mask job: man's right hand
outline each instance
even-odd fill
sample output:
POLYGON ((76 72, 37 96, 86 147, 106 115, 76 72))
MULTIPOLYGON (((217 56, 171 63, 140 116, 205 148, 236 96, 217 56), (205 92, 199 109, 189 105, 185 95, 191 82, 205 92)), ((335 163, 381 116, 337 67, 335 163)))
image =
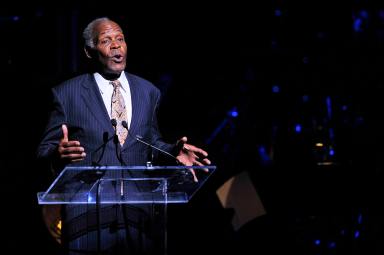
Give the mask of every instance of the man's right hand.
POLYGON ((76 162, 83 160, 86 156, 85 149, 81 146, 79 141, 68 141, 68 130, 67 126, 63 123, 62 128, 63 136, 58 146, 58 150, 59 158, 63 161, 67 163, 71 163, 76 162))

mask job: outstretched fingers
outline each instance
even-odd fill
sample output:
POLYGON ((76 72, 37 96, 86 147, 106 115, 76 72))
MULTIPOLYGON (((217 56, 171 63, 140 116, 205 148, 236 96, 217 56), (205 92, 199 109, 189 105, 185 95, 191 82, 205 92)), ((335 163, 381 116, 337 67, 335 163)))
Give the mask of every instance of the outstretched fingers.
POLYGON ((207 157, 208 155, 208 153, 204 150, 193 145, 188 144, 184 144, 183 150, 188 152, 189 151, 199 155, 199 157, 207 157))

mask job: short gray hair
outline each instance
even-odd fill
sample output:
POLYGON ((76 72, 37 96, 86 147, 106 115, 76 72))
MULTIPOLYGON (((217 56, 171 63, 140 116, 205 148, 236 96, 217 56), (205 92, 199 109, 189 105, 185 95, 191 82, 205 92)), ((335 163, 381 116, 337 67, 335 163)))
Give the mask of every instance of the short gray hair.
POLYGON ((95 28, 96 28, 98 24, 103 23, 101 22, 111 21, 113 21, 106 17, 103 17, 95 19, 88 24, 84 30, 82 35, 83 35, 84 42, 86 47, 91 47, 89 48, 94 49, 96 46, 96 41, 95 28))

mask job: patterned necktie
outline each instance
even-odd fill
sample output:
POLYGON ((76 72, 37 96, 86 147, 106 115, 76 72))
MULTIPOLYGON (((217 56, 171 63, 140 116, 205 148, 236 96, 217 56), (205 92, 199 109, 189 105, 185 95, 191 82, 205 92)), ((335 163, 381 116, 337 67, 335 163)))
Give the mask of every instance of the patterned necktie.
POLYGON ((111 119, 116 119, 117 123, 116 129, 116 133, 118 137, 118 139, 121 145, 123 145, 128 134, 128 130, 122 126, 122 121, 126 121, 127 123, 127 112, 123 96, 122 95, 120 89, 121 85, 119 81, 115 80, 116 81, 111 81, 110 84, 112 84, 114 88, 112 95, 111 106, 111 119))

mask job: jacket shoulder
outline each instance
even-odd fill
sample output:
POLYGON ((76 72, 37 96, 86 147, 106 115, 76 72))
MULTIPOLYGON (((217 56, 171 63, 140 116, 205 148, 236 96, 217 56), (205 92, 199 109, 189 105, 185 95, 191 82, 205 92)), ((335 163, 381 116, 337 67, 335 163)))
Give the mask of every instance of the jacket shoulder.
POLYGON ((142 88, 152 91, 154 91, 157 93, 161 92, 160 91, 153 83, 139 76, 129 73, 125 72, 127 78, 130 83, 131 86, 131 84, 133 85, 137 84, 142 88))
POLYGON ((59 84, 52 89, 56 91, 59 93, 61 92, 61 93, 66 91, 71 90, 78 88, 81 84, 87 84, 92 78, 93 77, 89 74, 83 74, 64 81, 59 84))

